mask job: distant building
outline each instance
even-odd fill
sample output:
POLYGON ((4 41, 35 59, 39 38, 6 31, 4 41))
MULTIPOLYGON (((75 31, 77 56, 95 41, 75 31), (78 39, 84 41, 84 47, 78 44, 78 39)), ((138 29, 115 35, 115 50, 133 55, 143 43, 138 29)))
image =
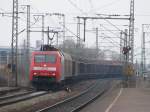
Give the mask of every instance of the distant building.
MULTIPOLYGON (((0 46, 0 65, 4 65, 10 63, 11 63, 11 47, 5 46, 0 46)), ((19 46, 18 49, 18 62, 21 62, 19 61, 26 57, 27 53, 26 54, 26 50, 23 46, 19 46)), ((30 52, 35 51, 33 50, 37 50, 35 48, 31 47, 30 48, 30 52)), ((40 44, 39 42, 38 44, 40 44)))
POLYGON ((0 46, 0 64, 7 64, 8 63, 11 50, 11 48, 9 47, 4 46, 0 46))

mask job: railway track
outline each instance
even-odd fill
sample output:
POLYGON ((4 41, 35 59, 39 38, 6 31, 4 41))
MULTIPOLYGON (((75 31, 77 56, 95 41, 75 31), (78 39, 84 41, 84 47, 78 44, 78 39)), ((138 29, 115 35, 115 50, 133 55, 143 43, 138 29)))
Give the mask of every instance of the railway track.
POLYGON ((28 94, 33 93, 33 91, 24 91, 26 92, 14 93, 8 95, 2 96, 0 98, 0 102, 4 100, 7 100, 15 97, 22 96, 28 94))
POLYGON ((89 103, 93 101, 95 101, 93 100, 105 93, 108 89, 110 87, 111 81, 109 80, 106 81, 98 80, 96 84, 95 84, 87 90, 75 96, 70 98, 57 103, 56 104, 45 108, 37 111, 35 112, 75 112, 87 105, 89 103))
POLYGON ((20 90, 19 86, 18 88, 11 88, 1 89, 0 92, 0 96, 4 95, 10 92, 15 92, 20 90))
POLYGON ((22 101, 30 99, 36 97, 50 93, 46 91, 41 91, 37 92, 33 91, 28 91, 30 92, 26 92, 12 95, 1 97, 0 98, 0 107, 8 105, 22 101))

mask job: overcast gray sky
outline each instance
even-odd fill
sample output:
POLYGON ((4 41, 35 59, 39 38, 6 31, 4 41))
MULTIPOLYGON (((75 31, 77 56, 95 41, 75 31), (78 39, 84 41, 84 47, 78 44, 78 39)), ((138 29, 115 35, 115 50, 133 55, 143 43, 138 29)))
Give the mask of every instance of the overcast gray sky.
MULTIPOLYGON (((19 0, 19 5, 30 4, 31 6, 31 11, 34 12, 50 12, 50 13, 54 12, 58 12, 66 14, 67 27, 70 28, 76 35, 76 30, 75 25, 68 25, 68 23, 75 23, 75 20, 72 18, 74 17, 85 14, 86 15, 92 15, 96 13, 103 14, 122 14, 124 15, 129 14, 130 4, 130 0, 19 0)), ((149 24, 150 22, 150 9, 149 4, 150 6, 150 1, 148 0, 135 0, 135 26, 136 30, 135 35, 135 48, 140 47, 141 43, 140 44, 141 36, 141 25, 144 24, 149 24)), ((0 36, 1 34, 0 41, 0 46, 6 46, 10 45, 11 41, 11 17, 5 16, 4 17, 0 16, 0 36)), ((0 3, 0 12, 11 12, 12 10, 12 1, 14 0, 1 0, 0 3)), ((21 19, 19 25, 19 30, 25 28, 25 15, 20 15, 21 19)), ((120 21, 110 21, 114 24, 122 24, 120 25, 128 24, 128 22, 120 21)), ((87 45, 91 44, 92 45, 94 44, 95 40, 88 38, 87 41, 87 45)), ((20 43, 23 38, 25 38, 25 33, 23 33, 19 36, 20 41, 20 43)), ((38 39, 38 35, 36 39, 32 33, 31 38, 31 40, 34 44, 34 40, 38 39)), ((97 24, 109 24, 103 21, 101 21, 97 24)), ((47 21, 52 21, 51 19, 47 18, 47 21)), ((53 21, 57 23, 57 22, 54 17, 53 21)), ((111 29, 112 27, 107 26, 107 28, 111 29)), ((20 8, 19 8, 19 10, 24 10, 20 8)), ((72 35, 68 33, 67 33, 67 35, 72 35)))

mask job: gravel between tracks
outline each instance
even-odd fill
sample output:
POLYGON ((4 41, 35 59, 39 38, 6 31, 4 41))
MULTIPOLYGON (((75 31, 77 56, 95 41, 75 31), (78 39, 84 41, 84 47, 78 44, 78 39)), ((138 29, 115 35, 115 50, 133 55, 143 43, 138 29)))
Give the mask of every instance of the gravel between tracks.
POLYGON ((52 105, 59 101, 75 95, 91 86, 91 84, 94 84, 95 82, 95 80, 86 80, 88 81, 83 81, 71 86, 71 90, 72 90, 71 92, 67 92, 63 90, 62 91, 54 92, 35 98, 34 98, 30 100, 25 101, 10 105, 3 107, 0 108, 0 112, 33 112, 40 109, 41 108, 47 107, 48 105, 52 105))

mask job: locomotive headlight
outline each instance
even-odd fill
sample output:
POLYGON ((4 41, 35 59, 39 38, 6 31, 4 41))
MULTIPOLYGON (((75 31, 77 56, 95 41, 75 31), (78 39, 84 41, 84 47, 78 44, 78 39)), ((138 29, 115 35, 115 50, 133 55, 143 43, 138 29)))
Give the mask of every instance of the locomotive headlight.
POLYGON ((55 76, 57 74, 53 73, 52 76, 55 76))
POLYGON ((37 73, 35 72, 32 74, 37 75, 37 73))

